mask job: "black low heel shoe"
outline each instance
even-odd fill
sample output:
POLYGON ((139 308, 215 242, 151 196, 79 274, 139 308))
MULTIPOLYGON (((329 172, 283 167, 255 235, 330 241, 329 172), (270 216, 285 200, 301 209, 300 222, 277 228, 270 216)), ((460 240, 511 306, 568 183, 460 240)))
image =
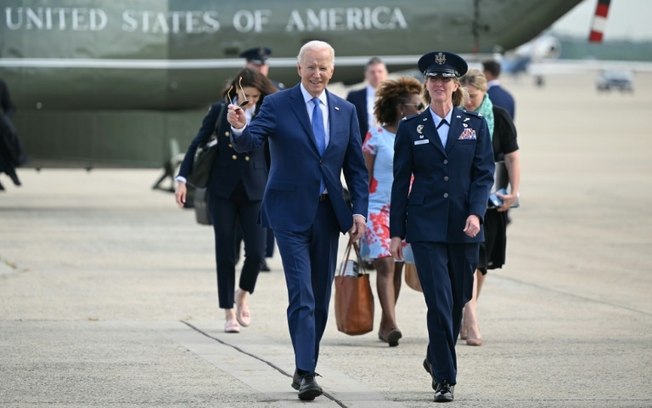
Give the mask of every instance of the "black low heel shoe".
POLYGON ((307 374, 303 376, 299 390, 298 396, 300 400, 309 401, 314 400, 318 396, 322 395, 323 391, 321 387, 316 382, 314 374, 307 374))
POLYGON ((402 338, 402 333, 397 329, 391 329, 386 336, 384 336, 379 333, 378 337, 382 341, 388 343, 390 347, 394 347, 398 346, 399 342, 399 339, 402 338))

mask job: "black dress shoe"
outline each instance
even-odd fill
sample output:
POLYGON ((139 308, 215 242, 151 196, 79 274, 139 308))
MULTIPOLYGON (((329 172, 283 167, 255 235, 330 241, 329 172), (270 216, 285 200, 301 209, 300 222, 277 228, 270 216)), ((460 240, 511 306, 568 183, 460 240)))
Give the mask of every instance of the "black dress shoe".
POLYGON ((436 384, 434 399, 435 402, 449 402, 453 401, 454 397, 454 385, 450 385, 447 381, 443 381, 436 384))
POLYGON ((11 179, 16 186, 20 186, 22 185, 16 173, 14 172, 7 173, 11 179))
POLYGON ((426 357, 423 362, 423 366, 426 371, 431 376, 432 382, 432 386, 433 390, 436 390, 436 382, 434 376, 432 372, 432 367, 430 363, 426 357))
POLYGON ((300 388, 302 377, 295 368, 295 371, 293 375, 293 379, 291 385, 293 389, 297 390, 301 389, 300 388))
POLYGON ((306 401, 310 401, 323 394, 323 390, 317 383, 315 379, 315 374, 307 374, 303 376, 300 386, 298 395, 299 399, 306 401))
POLYGON ((270 272, 271 270, 269 266, 267 264, 265 260, 264 259, 261 263, 260 267, 260 271, 263 272, 270 272))

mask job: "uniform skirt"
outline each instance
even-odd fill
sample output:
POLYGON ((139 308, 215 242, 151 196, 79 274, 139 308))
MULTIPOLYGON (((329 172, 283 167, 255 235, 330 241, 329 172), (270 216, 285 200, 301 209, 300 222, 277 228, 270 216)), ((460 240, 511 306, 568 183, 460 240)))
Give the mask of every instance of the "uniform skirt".
POLYGON ((493 269, 502 268, 505 262, 506 248, 506 240, 507 212, 499 212, 494 209, 487 209, 483 225, 484 228, 485 242, 480 245, 480 249, 478 269, 485 275, 488 269, 493 269))

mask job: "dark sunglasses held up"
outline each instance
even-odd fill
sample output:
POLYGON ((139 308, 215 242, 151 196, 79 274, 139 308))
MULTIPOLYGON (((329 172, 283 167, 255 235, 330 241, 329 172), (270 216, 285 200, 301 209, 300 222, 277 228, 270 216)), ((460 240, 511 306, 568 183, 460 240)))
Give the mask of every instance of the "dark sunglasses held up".
MULTIPOLYGON (((238 83, 238 87, 240 88, 240 92, 242 93, 243 100, 238 105, 239 107, 243 107, 247 105, 249 102, 247 98, 246 97, 245 93, 241 84, 242 80, 242 77, 240 77, 238 83)), ((234 88, 234 84, 233 86, 232 84, 227 93, 227 96, 231 104, 235 104, 233 100, 230 95, 234 88)), ((236 95, 237 93, 237 87, 236 89, 236 95)))

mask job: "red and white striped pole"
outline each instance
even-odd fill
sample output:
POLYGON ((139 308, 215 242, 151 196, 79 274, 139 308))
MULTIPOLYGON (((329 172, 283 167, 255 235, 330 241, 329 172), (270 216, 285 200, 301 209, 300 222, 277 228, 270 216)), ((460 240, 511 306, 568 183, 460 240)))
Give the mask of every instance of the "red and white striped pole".
POLYGON ((589 42, 595 42, 600 43, 603 39, 603 35, 606 24, 610 3, 611 0, 598 0, 595 12, 591 26, 591 30, 589 36, 589 42))

